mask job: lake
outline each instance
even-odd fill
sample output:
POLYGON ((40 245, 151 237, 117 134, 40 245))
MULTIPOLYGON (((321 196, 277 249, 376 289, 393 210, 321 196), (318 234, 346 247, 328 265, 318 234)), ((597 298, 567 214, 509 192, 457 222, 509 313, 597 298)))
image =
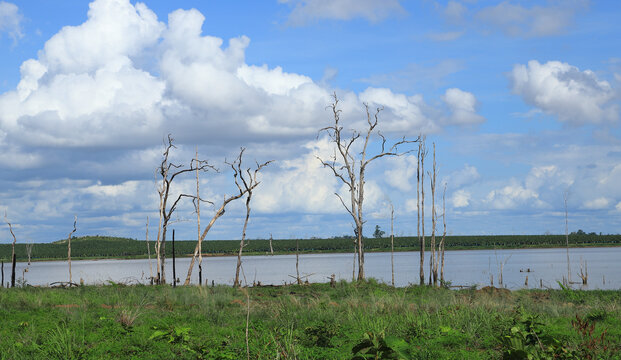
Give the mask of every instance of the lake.
MULTIPOLYGON (((547 287, 558 288, 557 281, 561 281, 567 273, 566 248, 550 249, 465 250, 445 252, 445 279, 455 285, 480 287, 490 285, 490 274, 495 286, 499 286, 500 267, 503 262, 504 286, 510 289, 547 287)), ((580 262, 586 263, 588 271, 588 285, 574 284, 573 288, 592 289, 621 289, 621 247, 603 248, 570 248, 571 280, 579 283, 580 262)), ((149 282, 150 271, 148 259, 133 260, 72 260, 73 281, 79 283, 82 278, 86 284, 104 284, 109 281, 132 284, 149 282)), ((293 282, 296 274, 296 255, 243 256, 244 283, 281 284, 293 282)), ((350 254, 305 254, 299 256, 299 274, 310 282, 327 282, 332 273, 336 278, 351 281, 354 255, 350 254)), ((32 285, 48 285, 54 282, 69 280, 67 261, 44 261, 46 262, 17 263, 16 278, 32 285)), ((203 279, 218 284, 233 284, 237 257, 204 257, 203 262, 203 279)), ((419 252, 396 252, 394 256, 395 286, 406 286, 411 283, 418 283, 419 252)), ((386 283, 391 283, 391 268, 390 253, 366 253, 365 271, 367 278, 371 277, 386 283)), ((177 276, 183 283, 190 263, 190 258, 179 258, 176 263, 177 276)), ((172 278, 172 259, 167 259, 166 277, 169 283, 172 278)), ((10 280, 10 264, 4 264, 5 284, 10 280)), ((429 273, 429 258, 426 252, 425 272, 427 278, 429 273)), ((198 282, 197 266, 193 272, 192 283, 198 282)), ((155 272, 156 262, 152 259, 152 267, 155 272)))

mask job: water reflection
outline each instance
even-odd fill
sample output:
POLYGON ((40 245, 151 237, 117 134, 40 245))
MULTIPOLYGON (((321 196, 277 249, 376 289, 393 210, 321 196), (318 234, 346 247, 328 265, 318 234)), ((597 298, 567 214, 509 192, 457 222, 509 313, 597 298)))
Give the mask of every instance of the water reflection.
MULTIPOLYGON (((503 285, 509 289, 546 287, 558 288, 557 282, 567 276, 566 249, 514 249, 510 250, 483 250, 447 251, 445 257, 445 278, 454 285, 469 286, 488 286, 493 281, 495 286, 500 286, 500 271, 502 266, 503 285)), ((582 248, 570 249, 571 280, 579 283, 580 262, 586 263, 588 271, 588 286, 573 285, 587 289, 621 289, 621 264, 618 260, 621 256, 621 247, 613 248, 582 248)), ((108 282, 137 283, 149 283, 151 268, 155 272, 155 260, 150 265, 147 259, 134 260, 88 260, 72 261, 73 280, 78 283, 81 278, 86 284, 104 284, 108 282)), ((264 284, 281 284, 293 282, 296 275, 296 255, 277 255, 273 256, 249 256, 243 258, 243 282, 251 285, 257 282, 264 284)), ((301 275, 310 282, 327 282, 333 273, 337 279, 352 280, 353 254, 306 254, 299 257, 299 270, 301 275)), ((67 263, 62 261, 47 262, 17 263, 16 276, 19 282, 23 279, 30 285, 47 285, 60 281, 68 281, 69 277, 67 263)), ((232 285, 235 270, 236 257, 205 257, 203 263, 203 282, 232 285)), ((405 286, 411 283, 419 283, 419 252, 400 252, 394 254, 395 268, 395 282, 397 286, 405 286)), ((391 283, 390 253, 366 253, 365 276, 375 278, 382 282, 391 283)), ((180 258, 176 262, 177 276, 183 283, 190 263, 190 258, 180 258)), ((166 277, 169 283, 172 279, 172 260, 166 259, 166 277)), ((5 264, 5 284, 10 277, 10 265, 5 264)), ((429 273, 429 257, 427 253, 424 266, 427 278, 429 273)), ((194 268, 192 282, 198 282, 198 270, 194 268)))

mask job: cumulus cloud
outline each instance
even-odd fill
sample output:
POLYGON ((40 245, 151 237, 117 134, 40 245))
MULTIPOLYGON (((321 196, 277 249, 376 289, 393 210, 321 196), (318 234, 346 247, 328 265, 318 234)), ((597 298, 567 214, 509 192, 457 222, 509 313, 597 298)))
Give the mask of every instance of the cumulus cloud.
POLYGON ((15 41, 23 37, 22 29, 21 24, 23 17, 19 11, 19 8, 15 4, 3 1, 0 1, 0 33, 5 32, 15 41))
POLYGON ((512 184, 489 192, 486 198, 486 201, 491 208, 499 210, 508 210, 520 208, 524 206, 533 205, 536 207, 540 207, 542 203, 539 199, 539 194, 535 191, 516 184, 512 184))
POLYGON ((525 102, 536 107, 549 114, 556 116, 559 121, 578 125, 590 123, 606 123, 619 121, 619 105, 614 103, 615 91, 607 81, 601 80, 590 70, 581 71, 576 67, 557 61, 552 61, 542 64, 535 60, 530 60, 527 65, 516 64, 509 76, 514 94, 520 95, 525 102))
POLYGON ((455 88, 449 88, 442 98, 449 108, 451 112, 450 116, 448 118, 448 123, 455 125, 465 125, 478 124, 484 122, 485 118, 476 113, 478 105, 475 96, 471 93, 455 88))
POLYGON ((545 6, 535 5, 529 8, 516 4, 511 1, 504 1, 497 5, 486 7, 476 13, 475 18, 490 29, 499 30, 509 36, 526 37, 539 37, 557 35, 561 33, 571 24, 576 13, 585 7, 587 1, 578 0, 576 1, 569 1, 559 2, 558 5, 550 2, 545 6))
POLYGON ((584 202, 583 206, 588 209, 596 210, 600 209, 604 209, 608 208, 610 201, 610 200, 605 197, 601 197, 594 199, 584 202))
MULTIPOLYGON (((127 0, 97 0, 89 5, 88 18, 82 25, 65 27, 46 42, 37 59, 26 60, 21 67, 21 80, 15 90, 0 95, 0 129, 7 133, 14 145, 32 145, 53 147, 120 146, 139 146, 153 143, 169 132, 188 141, 271 141, 275 139, 290 139, 315 133, 329 117, 324 106, 330 102, 331 91, 302 74, 290 73, 281 68, 247 64, 244 56, 251 39, 244 36, 230 39, 226 45, 222 39, 201 33, 205 17, 196 10, 176 10, 169 15, 167 24, 160 22, 154 13, 142 3, 132 4, 127 0), (156 61, 144 61, 147 56, 156 61)), ((361 93, 345 92, 341 94, 343 111, 350 118, 362 119, 363 101, 386 107, 381 131, 403 135, 438 132, 441 124, 434 120, 436 109, 426 103, 420 95, 407 96, 382 88, 369 88, 361 93)), ((449 105, 455 109, 453 124, 459 125, 477 118, 472 112, 474 97, 458 89, 449 89, 459 95, 447 97, 449 105), (467 99, 459 104, 459 97, 467 99)))
POLYGON ((452 198, 453 207, 456 208, 466 207, 470 205, 470 201, 472 197, 471 193, 465 190, 461 189, 454 192, 452 198))
POLYGON ((404 192, 408 192, 412 190, 413 187, 409 180, 415 176, 417 168, 417 157, 410 155, 404 156, 390 159, 388 162, 390 168, 385 171, 384 174, 385 180, 388 184, 397 189, 404 192))
POLYGON ((294 6, 292 12, 289 14, 288 23, 294 26, 303 26, 321 19, 349 20, 355 18, 363 18, 372 22, 378 22, 393 14, 405 13, 405 11, 401 5, 399 0, 279 0, 280 3, 285 3, 294 6))

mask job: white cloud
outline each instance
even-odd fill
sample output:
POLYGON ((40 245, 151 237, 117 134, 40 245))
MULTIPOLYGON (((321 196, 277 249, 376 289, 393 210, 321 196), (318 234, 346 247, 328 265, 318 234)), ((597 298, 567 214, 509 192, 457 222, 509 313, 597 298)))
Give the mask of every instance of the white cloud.
POLYGON ((485 118, 476 113, 478 104, 475 96, 471 93, 455 88, 451 88, 447 90, 442 98, 449 108, 451 112, 447 122, 454 125, 463 125, 478 124, 484 122, 485 118))
POLYGON ((303 26, 321 19, 349 20, 355 18, 363 18, 373 22, 378 22, 393 14, 405 13, 405 11, 400 4, 399 0, 279 0, 279 2, 294 5, 292 12, 289 15, 288 23, 295 26, 303 26))
POLYGON ((0 1, 0 33, 5 32, 15 41, 23 37, 21 25, 23 18, 18 8, 15 4, 3 1, 0 1))
POLYGON ((253 206, 257 211, 265 213, 283 213, 287 212, 314 213, 335 213, 345 211, 335 195, 340 185, 329 169, 324 169, 317 157, 328 158, 331 154, 332 145, 326 137, 305 145, 309 152, 298 159, 276 162, 277 169, 270 169, 262 174, 260 187, 256 191, 256 199, 253 206))
POLYGON ((470 192, 469 192, 465 190, 461 189, 454 192, 452 198, 453 207, 457 208, 469 206, 472 196, 470 192))
POLYGON ((441 181, 441 183, 447 183, 449 188, 454 189, 458 189, 465 185, 469 185, 481 178, 480 175, 476 167, 468 164, 465 164, 463 168, 455 171, 441 181))
POLYGON ((559 121, 575 124, 616 122, 619 118, 619 106, 613 102, 615 98, 615 92, 607 81, 601 80, 590 70, 581 71, 577 68, 566 63, 552 61, 542 64, 532 59, 527 65, 515 65, 509 76, 512 84, 512 92, 522 97, 524 101, 548 113, 558 117, 559 121))
POLYGON ((583 204, 585 208, 595 210, 604 209, 608 208, 610 201, 605 197, 600 197, 595 199, 589 200, 587 201, 583 204))
POLYGON ((540 207, 543 205, 539 198, 539 194, 535 191, 531 189, 528 189, 516 184, 514 184, 505 186, 500 189, 490 191, 485 200, 486 202, 491 208, 499 210, 512 210, 531 205, 531 206, 540 207))
POLYGON ((387 183, 395 188, 405 192, 411 191, 413 187, 409 180, 415 176, 417 168, 417 160, 416 156, 409 155, 390 159, 387 163, 392 167, 384 172, 384 178, 387 183))
POLYGON ((576 13, 580 10, 584 8, 587 1, 580 0, 563 2, 558 5, 550 4, 543 6, 537 5, 527 8, 519 4, 515 4, 511 1, 504 1, 497 5, 484 8, 477 12, 475 18, 489 28, 501 31, 507 35, 521 37, 540 37, 560 34, 571 24, 576 13))

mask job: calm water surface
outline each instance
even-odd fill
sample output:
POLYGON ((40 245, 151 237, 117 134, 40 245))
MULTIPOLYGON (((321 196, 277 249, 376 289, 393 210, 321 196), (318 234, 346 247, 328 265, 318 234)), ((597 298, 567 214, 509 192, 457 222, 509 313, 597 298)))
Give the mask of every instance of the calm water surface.
MULTIPOLYGON (((480 287, 489 285, 492 274, 495 286, 499 286, 500 264, 504 262, 503 271, 504 286, 511 289, 547 287, 558 288, 557 284, 567 273, 566 249, 512 249, 508 250, 479 250, 447 251, 445 255, 445 278, 454 285, 471 286, 476 285, 480 287)), ((594 289, 621 289, 621 247, 608 248, 570 248, 571 280, 579 282, 580 263, 586 263, 588 273, 588 286, 573 285, 577 288, 594 289)), ((86 284, 104 284, 109 281, 128 283, 148 283, 150 268, 148 259, 134 260, 88 260, 72 261, 73 281, 77 283, 82 278, 86 284)), ((250 256, 242 258, 245 280, 249 285, 258 280, 263 284, 282 284, 294 281, 296 259, 295 255, 276 255, 272 256, 250 256)), ((353 254, 306 254, 299 257, 300 275, 312 282, 327 282, 332 273, 338 279, 352 280, 353 254)), ((47 262, 17 263, 16 278, 32 285, 46 285, 59 281, 69 281, 67 261, 47 262)), ((218 284, 232 284, 235 272, 236 257, 204 257, 203 262, 203 279, 218 284)), ((400 252, 394 254, 395 282, 397 286, 405 286, 411 283, 418 283, 419 252, 400 252)), ((366 253, 365 258, 365 275, 386 283, 391 283, 391 253, 366 253)), ((177 277, 183 282, 187 274, 190 258, 181 258, 176 261, 177 277)), ((167 259, 166 277, 169 282, 172 278, 172 261, 167 259)), ((5 264, 5 284, 10 277, 10 264, 5 264)), ((196 265, 192 278, 193 283, 198 282, 198 271, 196 265)), ((429 255, 424 263, 426 276, 429 272, 429 255)), ((152 260, 151 264, 154 272, 156 262, 152 260)))

